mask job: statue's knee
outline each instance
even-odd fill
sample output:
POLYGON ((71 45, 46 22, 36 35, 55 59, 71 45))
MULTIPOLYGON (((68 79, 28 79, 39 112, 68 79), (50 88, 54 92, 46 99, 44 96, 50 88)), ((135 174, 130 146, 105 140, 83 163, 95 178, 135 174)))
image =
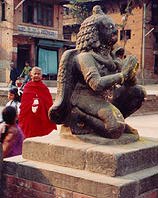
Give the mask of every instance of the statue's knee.
POLYGON ((135 95, 139 98, 143 100, 144 100, 145 97, 146 99, 147 94, 144 88, 145 87, 143 87, 140 85, 136 85, 134 88, 135 95))
POLYGON ((99 116, 102 121, 103 121, 106 133, 105 132, 105 137, 112 138, 119 138, 122 134, 124 131, 125 127, 125 123, 124 118, 120 111, 115 107, 112 105, 110 109, 110 107, 108 108, 101 109, 98 113, 99 116))

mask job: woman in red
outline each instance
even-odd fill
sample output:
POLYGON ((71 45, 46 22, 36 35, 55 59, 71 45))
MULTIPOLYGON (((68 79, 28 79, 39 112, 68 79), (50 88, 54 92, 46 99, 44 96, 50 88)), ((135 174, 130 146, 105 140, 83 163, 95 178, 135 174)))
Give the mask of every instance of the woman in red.
POLYGON ((53 129, 56 129, 56 124, 51 122, 48 117, 48 111, 52 104, 53 103, 51 94, 50 94, 49 90, 46 86, 42 81, 42 72, 41 68, 37 67, 33 67, 31 73, 31 81, 29 82, 25 85, 21 101, 20 111, 19 120, 19 125, 22 129, 26 138, 30 137, 41 136, 49 134, 53 129))

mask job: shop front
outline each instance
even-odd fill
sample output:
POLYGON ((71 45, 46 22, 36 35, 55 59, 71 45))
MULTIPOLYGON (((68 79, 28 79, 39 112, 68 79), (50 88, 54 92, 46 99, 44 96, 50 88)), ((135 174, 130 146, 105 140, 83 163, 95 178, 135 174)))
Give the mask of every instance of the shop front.
POLYGON ((14 47, 15 51, 14 49, 13 59, 17 66, 17 67, 19 74, 21 73, 24 67, 25 60, 29 61, 31 66, 38 66, 42 68, 43 74, 44 79, 49 80, 56 80, 57 76, 58 66, 59 59, 63 50, 64 45, 65 41, 63 40, 58 40, 57 37, 57 32, 52 30, 46 30, 39 28, 24 26, 19 25, 18 30, 18 34, 14 35, 13 39, 14 47))
POLYGON ((59 58, 58 60, 59 54, 59 50, 62 49, 63 49, 64 43, 60 41, 53 41, 49 40, 39 39, 37 43, 37 54, 36 61, 38 66, 42 68, 43 73, 43 77, 47 80, 56 80, 57 76, 58 66, 59 58))

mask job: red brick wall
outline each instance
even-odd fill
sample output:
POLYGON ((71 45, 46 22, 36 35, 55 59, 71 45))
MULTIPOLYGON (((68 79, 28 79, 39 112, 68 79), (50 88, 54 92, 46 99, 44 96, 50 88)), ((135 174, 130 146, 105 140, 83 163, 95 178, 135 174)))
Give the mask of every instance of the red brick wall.
MULTIPOLYGON (((95 198, 95 197, 82 194, 68 190, 60 188, 55 187, 53 186, 40 183, 31 181, 29 180, 18 178, 11 175, 8 175, 4 174, 2 178, 1 192, 0 197, 7 198, 53 198, 95 198)), ((155 190, 149 191, 147 192, 138 196, 138 198, 157 198, 158 196, 158 189, 153 189, 155 190)))
POLYGON ((156 189, 151 191, 150 191, 143 194, 138 197, 139 198, 158 198, 158 189, 156 189))
POLYGON ((46 185, 41 183, 34 182, 29 180, 19 178, 9 175, 4 174, 2 178, 2 188, 1 197, 6 198, 49 198, 93 198, 95 197, 85 195, 75 192, 64 189, 58 188, 50 185, 46 185))
MULTIPOLYGON (((59 33, 59 38, 57 39, 62 39, 62 31, 63 27, 62 22, 62 10, 63 8, 59 5, 54 5, 54 7, 52 11, 54 13, 53 26, 54 27, 49 27, 49 28, 45 26, 38 25, 28 24, 22 22, 23 8, 23 6, 19 6, 14 12, 14 29, 16 33, 17 25, 21 24, 20 25, 26 24, 25 25, 38 27, 40 28, 44 28, 48 29, 57 30, 59 33)), ((14 0, 14 6, 18 5, 19 2, 21 2, 21 0, 14 0)))

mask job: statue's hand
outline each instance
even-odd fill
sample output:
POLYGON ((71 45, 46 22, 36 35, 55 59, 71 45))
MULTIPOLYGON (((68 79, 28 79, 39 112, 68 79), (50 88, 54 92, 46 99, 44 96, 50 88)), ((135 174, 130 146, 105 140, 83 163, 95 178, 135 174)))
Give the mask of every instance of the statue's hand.
POLYGON ((124 63, 122 69, 122 73, 124 77, 124 81, 126 81, 134 78, 136 75, 139 65, 137 62, 137 58, 134 56, 128 56, 124 61, 124 63))

